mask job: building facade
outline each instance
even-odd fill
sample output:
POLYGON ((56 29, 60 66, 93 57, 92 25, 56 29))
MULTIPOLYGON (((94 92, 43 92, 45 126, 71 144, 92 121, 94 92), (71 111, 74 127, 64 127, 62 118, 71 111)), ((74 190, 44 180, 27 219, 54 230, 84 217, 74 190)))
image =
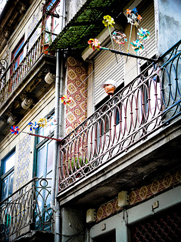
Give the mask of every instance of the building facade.
POLYGON ((179 153, 180 143, 180 102, 181 98, 180 83, 181 78, 180 45, 181 18, 178 10, 181 5, 180 1, 144 0, 75 0, 17 1, 8 0, 2 3, 0 18, 1 43, 0 50, 0 163, 1 170, 0 241, 86 241, 123 242, 134 241, 179 241, 181 233, 181 214, 180 210, 181 196, 180 182, 181 178, 181 170, 179 153), (106 80, 113 80, 117 89, 109 95, 102 89, 106 80), (103 25, 103 17, 109 15, 114 19, 113 27, 103 25), (98 39, 99 43, 94 50, 88 46, 88 39, 98 39), (140 41, 141 45, 135 47, 136 40, 140 41), (140 37, 140 31, 148 36, 140 37), (140 49, 135 52, 133 47, 140 49))

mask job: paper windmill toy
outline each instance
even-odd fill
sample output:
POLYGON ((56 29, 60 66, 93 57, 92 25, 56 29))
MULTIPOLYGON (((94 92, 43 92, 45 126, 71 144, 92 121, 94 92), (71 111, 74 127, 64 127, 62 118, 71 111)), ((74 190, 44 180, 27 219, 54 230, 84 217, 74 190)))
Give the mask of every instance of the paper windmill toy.
POLYGON ((47 126, 47 119, 45 118, 40 118, 38 122, 40 128, 41 127, 43 128, 47 126))
POLYGON ((100 47, 100 43, 98 39, 91 39, 93 38, 89 39, 88 43, 90 48, 92 48, 95 52, 96 48, 98 50, 100 50, 101 46, 100 47))
POLYGON ((135 8, 131 10, 127 9, 127 13, 126 11, 128 23, 130 23, 130 24, 135 26, 137 27, 141 21, 142 19, 142 18, 138 13, 137 9, 135 8))
POLYGON ((15 135, 19 133, 19 129, 18 126, 13 125, 12 127, 11 125, 11 130, 10 131, 12 132, 10 133, 15 135))
POLYGON ((118 44, 121 45, 121 44, 125 44, 126 41, 127 43, 127 39, 125 34, 123 33, 119 33, 121 32, 114 31, 112 35, 113 40, 118 44))
POLYGON ((38 125, 36 121, 34 122, 29 122, 28 125, 30 127, 30 131, 32 131, 38 129, 38 125))
POLYGON ((65 105, 70 105, 71 101, 71 98, 65 95, 64 94, 61 98, 61 103, 63 103, 65 105))
POLYGON ((114 19, 109 15, 107 15, 103 17, 103 19, 102 23, 103 23, 105 27, 111 27, 109 28, 113 27, 113 24, 115 24, 114 19))
POLYGON ((138 29, 139 32, 138 33, 140 39, 147 40, 145 39, 149 38, 150 32, 146 29, 140 28, 142 29, 138 29))
POLYGON ((132 48, 136 51, 145 49, 144 48, 144 47, 142 43, 137 39, 136 41, 131 42, 132 46, 132 48))

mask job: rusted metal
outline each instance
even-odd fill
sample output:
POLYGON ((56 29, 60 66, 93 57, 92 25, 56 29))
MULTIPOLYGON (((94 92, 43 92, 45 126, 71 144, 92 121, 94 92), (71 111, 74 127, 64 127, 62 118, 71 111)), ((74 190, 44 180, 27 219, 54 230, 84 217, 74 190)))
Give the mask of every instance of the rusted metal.
POLYGON ((181 93, 180 70, 181 52, 178 50, 181 45, 181 40, 175 46, 159 58, 159 63, 150 65, 139 75, 131 82, 116 94, 108 101, 80 125, 62 140, 60 147, 59 178, 59 193, 76 183, 80 180, 99 168, 121 153, 125 152, 131 147, 142 140, 146 139, 149 135, 154 133, 166 124, 180 115, 181 111, 181 93))

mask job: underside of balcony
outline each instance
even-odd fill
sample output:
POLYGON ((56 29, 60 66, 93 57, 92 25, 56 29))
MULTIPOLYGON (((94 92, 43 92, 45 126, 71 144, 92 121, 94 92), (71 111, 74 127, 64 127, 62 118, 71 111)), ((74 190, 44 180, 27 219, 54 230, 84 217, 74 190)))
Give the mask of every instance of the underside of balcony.
POLYGON ((23 77, 18 84, 17 83, 12 91, 4 101, 0 107, 0 140, 2 140, 9 131, 12 124, 7 122, 8 118, 11 117, 14 119, 15 123, 18 123, 29 110, 39 101, 46 92, 48 92, 54 83, 50 84, 45 82, 45 75, 49 72, 55 75, 55 66, 56 60, 54 55, 47 55, 42 53, 32 66, 28 69, 23 77), (33 100, 29 108, 25 109, 22 108, 22 102, 27 98, 33 100))

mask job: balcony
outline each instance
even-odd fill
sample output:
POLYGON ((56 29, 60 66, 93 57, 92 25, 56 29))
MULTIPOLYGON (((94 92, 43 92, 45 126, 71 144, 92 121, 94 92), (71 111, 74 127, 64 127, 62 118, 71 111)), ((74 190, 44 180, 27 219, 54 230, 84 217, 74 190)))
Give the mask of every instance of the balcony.
POLYGON ((35 236, 36 231, 47 231, 43 233, 38 232, 42 238, 42 240, 36 240, 39 241, 43 241, 44 235, 52 240, 53 239, 54 223, 54 210, 50 207, 51 193, 51 178, 34 178, 11 195, 0 203, 0 212, 1 216, 0 225, 0 240, 2 241, 13 240, 24 236, 24 240, 27 236, 25 235, 35 236))
POLYGON ((149 65, 146 69, 131 82, 111 98, 72 132, 63 139, 60 148, 59 179, 59 192, 58 197, 61 204, 70 200, 74 199, 75 204, 87 204, 87 206, 93 206, 97 202, 102 203, 115 196, 120 190, 130 189, 135 186, 141 181, 145 181, 153 178, 155 174, 159 174, 165 172, 173 166, 179 164, 178 153, 180 148, 179 144, 181 135, 180 131, 181 97, 181 40, 159 58, 158 63, 149 65))
POLYGON ((12 118, 12 122, 18 122, 27 112, 31 107, 37 103, 46 92, 51 88, 53 84, 45 82, 45 75, 49 72, 55 75, 55 53, 49 53, 45 51, 44 36, 44 32, 37 34, 39 26, 41 26, 42 18, 36 26, 19 51, 19 53, 23 52, 24 57, 18 66, 16 66, 18 54, 14 59, 10 65, 4 70, 2 69, 0 77, 0 131, 0 140, 8 133, 9 128, 12 123, 7 124, 7 120, 10 115, 12 118), (27 108, 22 108, 22 102, 25 100, 30 100, 32 101, 31 105, 27 108))

